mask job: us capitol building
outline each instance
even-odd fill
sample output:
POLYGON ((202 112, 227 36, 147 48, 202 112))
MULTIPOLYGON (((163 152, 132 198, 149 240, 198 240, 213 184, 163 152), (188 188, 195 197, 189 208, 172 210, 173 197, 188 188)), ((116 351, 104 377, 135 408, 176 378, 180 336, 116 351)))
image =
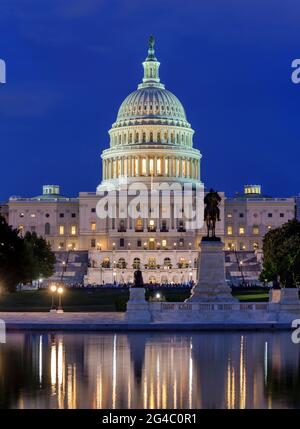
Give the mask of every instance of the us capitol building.
MULTIPOLYGON (((109 131, 110 146, 102 152, 102 180, 95 192, 80 192, 77 198, 61 196, 59 185, 44 185, 42 194, 31 198, 11 197, 7 203, 1 206, 1 210, 7 217, 10 225, 19 229, 22 235, 29 230, 45 237, 57 253, 57 277, 65 265, 65 278, 76 281, 80 270, 86 284, 101 284, 131 282, 136 268, 140 267, 143 273, 144 282, 163 283, 181 283, 196 280, 199 243, 206 232, 204 226, 200 228, 188 228, 183 214, 181 218, 175 215, 175 201, 171 198, 170 213, 166 214, 160 202, 157 216, 152 216, 153 207, 147 207, 147 213, 140 207, 141 215, 134 219, 119 212, 114 217, 98 218, 96 207, 100 197, 105 189, 118 188, 123 184, 142 183, 150 192, 159 181, 169 184, 178 183, 184 187, 187 182, 191 185, 192 199, 203 198, 204 186, 201 180, 201 152, 194 147, 193 139, 194 133, 181 103, 175 95, 166 89, 159 77, 160 64, 155 55, 153 38, 150 38, 147 58, 143 61, 144 76, 137 89, 126 97, 119 109, 116 120, 109 131)), ((263 196, 259 185, 250 185, 244 187, 244 194, 229 198, 219 191, 222 198, 220 220, 217 224, 216 234, 224 241, 228 261, 234 261, 238 254, 254 260, 260 258, 263 236, 270 229, 278 226, 295 217, 296 198, 274 198, 263 196)))

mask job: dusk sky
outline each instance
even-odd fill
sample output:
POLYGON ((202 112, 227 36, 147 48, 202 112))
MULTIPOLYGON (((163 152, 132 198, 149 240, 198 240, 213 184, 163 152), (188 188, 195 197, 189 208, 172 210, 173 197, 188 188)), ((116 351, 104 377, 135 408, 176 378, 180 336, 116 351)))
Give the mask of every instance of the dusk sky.
POLYGON ((0 0, 0 56, 7 64, 7 84, 0 84, 0 142, 1 146, 0 201, 12 195, 31 196, 39 195, 43 184, 59 184, 64 195, 75 196, 81 191, 94 191, 101 180, 101 151, 109 145, 108 131, 124 98, 135 89, 142 78, 142 62, 147 54, 147 40, 150 33, 156 37, 156 56, 161 63, 160 72, 161 81, 179 98, 185 108, 188 119, 195 131, 194 144, 202 153, 201 178, 207 187, 214 187, 231 195, 248 183, 261 184, 264 193, 275 196, 290 196, 300 193, 299 161, 300 157, 300 85, 291 83, 292 60, 300 57, 300 0, 184 0, 152 0, 148 2, 138 0, 0 0))

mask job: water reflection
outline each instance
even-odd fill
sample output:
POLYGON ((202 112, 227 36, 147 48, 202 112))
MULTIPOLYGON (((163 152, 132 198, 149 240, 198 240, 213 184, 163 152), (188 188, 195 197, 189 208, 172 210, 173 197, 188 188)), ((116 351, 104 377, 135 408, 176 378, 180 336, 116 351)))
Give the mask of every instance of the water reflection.
POLYGON ((300 347, 291 343, 290 333, 251 333, 247 334, 233 333, 165 334, 110 334, 94 333, 88 334, 10 333, 6 345, 0 344, 0 408, 7 408, 159 408, 277 408, 300 407, 300 347))

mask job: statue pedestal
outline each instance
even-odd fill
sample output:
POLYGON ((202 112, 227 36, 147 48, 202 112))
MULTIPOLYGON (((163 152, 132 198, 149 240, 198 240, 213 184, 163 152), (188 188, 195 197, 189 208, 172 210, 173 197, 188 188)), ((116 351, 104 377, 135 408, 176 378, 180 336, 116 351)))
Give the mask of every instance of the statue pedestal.
POLYGON ((201 251, 199 255, 198 268, 199 266, 199 277, 198 282, 194 288, 192 296, 188 301, 195 302, 238 302, 232 296, 230 287, 227 285, 225 277, 225 257, 223 249, 224 244, 219 239, 203 239, 201 243, 201 251))
POLYGON ((283 288, 281 289, 271 289, 269 293, 269 302, 272 304, 300 304, 299 295, 299 289, 297 288, 283 288))
POLYGON ((151 322, 151 314, 149 309, 149 305, 145 298, 145 289, 141 287, 130 287, 130 296, 129 300, 127 304, 127 308, 125 316, 125 321, 132 322, 151 322))

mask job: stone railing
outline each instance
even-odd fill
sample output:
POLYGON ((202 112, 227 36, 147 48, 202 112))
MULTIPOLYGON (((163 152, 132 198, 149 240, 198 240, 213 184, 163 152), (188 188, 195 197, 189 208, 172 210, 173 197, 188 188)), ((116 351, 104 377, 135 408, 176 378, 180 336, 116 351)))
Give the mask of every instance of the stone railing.
POLYGON ((169 311, 169 312, 188 311, 198 311, 202 312, 221 311, 268 311, 269 307, 269 303, 254 303, 250 302, 240 303, 193 303, 184 302, 180 303, 170 303, 163 302, 159 303, 150 303, 153 310, 164 312, 169 311))

